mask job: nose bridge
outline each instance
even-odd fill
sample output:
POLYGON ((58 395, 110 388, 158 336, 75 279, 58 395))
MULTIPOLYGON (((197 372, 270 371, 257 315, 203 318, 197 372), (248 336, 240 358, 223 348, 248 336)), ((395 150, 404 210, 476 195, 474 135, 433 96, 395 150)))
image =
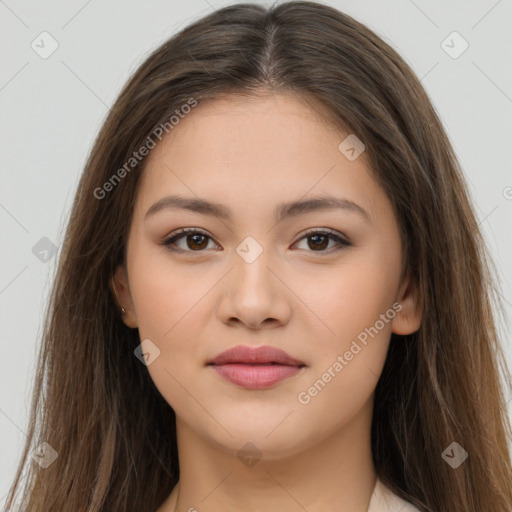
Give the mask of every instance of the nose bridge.
POLYGON ((234 280, 236 289, 243 291, 250 291, 254 295, 269 293, 274 286, 272 279, 275 279, 270 269, 273 265, 271 256, 272 252, 269 247, 263 248, 263 241, 259 242, 252 236, 247 236, 236 248, 236 255, 234 255, 234 280))
POLYGON ((276 265, 272 250, 266 248, 253 237, 248 236, 237 246, 233 256, 233 267, 225 284, 221 301, 220 313, 225 322, 236 318, 250 327, 256 327, 269 318, 286 323, 290 310, 286 294, 286 289, 276 276, 276 265))

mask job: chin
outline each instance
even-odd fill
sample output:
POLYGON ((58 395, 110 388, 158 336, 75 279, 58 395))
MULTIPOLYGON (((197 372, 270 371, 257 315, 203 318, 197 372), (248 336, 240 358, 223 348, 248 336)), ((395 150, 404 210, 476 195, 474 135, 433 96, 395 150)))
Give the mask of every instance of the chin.
POLYGON ((222 429, 217 429, 205 433, 212 443, 231 454, 235 454, 239 458, 245 455, 257 457, 262 457, 266 460, 275 460, 292 456, 315 444, 315 439, 319 438, 313 431, 309 435, 304 429, 304 424, 300 428, 290 425, 276 427, 280 422, 265 422, 261 421, 257 424, 250 421, 241 423, 223 424, 231 436, 222 429))

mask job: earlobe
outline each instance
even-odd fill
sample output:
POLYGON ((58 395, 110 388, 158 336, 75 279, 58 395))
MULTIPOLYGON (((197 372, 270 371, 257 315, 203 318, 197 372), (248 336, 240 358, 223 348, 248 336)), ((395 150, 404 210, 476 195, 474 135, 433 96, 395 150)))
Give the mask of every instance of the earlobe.
POLYGON ((413 285, 411 280, 408 277, 402 285, 399 294, 397 301, 401 307, 399 310, 397 307, 397 313, 393 321, 392 328, 393 333, 401 335, 406 335, 414 333, 420 328, 421 322, 421 314, 420 299, 417 286, 413 285))
POLYGON ((116 268, 109 282, 109 286, 115 302, 119 309, 123 321, 128 327, 133 328, 138 327, 137 319, 135 313, 128 283, 128 279, 124 265, 120 264, 116 268))

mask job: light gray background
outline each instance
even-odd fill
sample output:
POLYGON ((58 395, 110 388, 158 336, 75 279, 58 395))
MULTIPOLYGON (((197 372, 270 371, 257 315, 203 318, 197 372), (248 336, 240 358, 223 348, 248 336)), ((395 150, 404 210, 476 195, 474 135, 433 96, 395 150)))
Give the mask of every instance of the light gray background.
MULTIPOLYGON (((32 247, 44 236, 59 247, 79 175, 98 129, 124 82, 151 50, 189 22, 231 2, 210 0, 166 1, 73 0, 69 2, 0 0, 0 44, 3 49, 0 77, 1 138, 4 144, 0 155, 0 218, 2 238, 0 256, 0 307, 3 356, 0 360, 0 502, 2 506, 24 441, 37 344, 43 312, 57 258, 44 263, 33 254, 32 247), (45 30, 60 44, 57 50, 45 60, 31 48, 31 44, 45 30)), ((511 139, 512 131, 512 0, 485 0, 477 1, 375 0, 326 2, 365 23, 399 52, 420 77, 445 126, 468 179, 479 217, 498 270, 505 302, 507 322, 501 329, 509 362, 512 358, 509 323, 512 315, 512 247, 511 238, 512 198, 511 139), (455 30, 469 43, 469 48, 455 60, 447 54, 440 44, 455 30)), ((512 400, 512 391, 507 390, 507 400, 512 400)))

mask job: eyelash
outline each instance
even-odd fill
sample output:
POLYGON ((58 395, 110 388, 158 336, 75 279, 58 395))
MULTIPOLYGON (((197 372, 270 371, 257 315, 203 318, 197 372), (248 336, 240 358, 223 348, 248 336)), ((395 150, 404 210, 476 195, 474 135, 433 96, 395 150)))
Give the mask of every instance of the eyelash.
MULTIPOLYGON (((170 247, 177 241, 187 235, 198 234, 210 239, 216 243, 207 233, 197 228, 180 228, 177 232, 171 233, 172 234, 161 243, 169 250, 175 252, 188 252, 197 253, 204 252, 205 249, 194 251, 190 250, 178 249, 170 247)), ((307 252, 318 253, 330 253, 353 245, 348 240, 338 235, 335 231, 329 229, 317 230, 311 230, 303 234, 301 238, 296 243, 306 238, 316 235, 327 236, 331 239, 336 241, 339 247, 333 250, 331 249, 322 250, 318 251, 310 250, 307 252)))

